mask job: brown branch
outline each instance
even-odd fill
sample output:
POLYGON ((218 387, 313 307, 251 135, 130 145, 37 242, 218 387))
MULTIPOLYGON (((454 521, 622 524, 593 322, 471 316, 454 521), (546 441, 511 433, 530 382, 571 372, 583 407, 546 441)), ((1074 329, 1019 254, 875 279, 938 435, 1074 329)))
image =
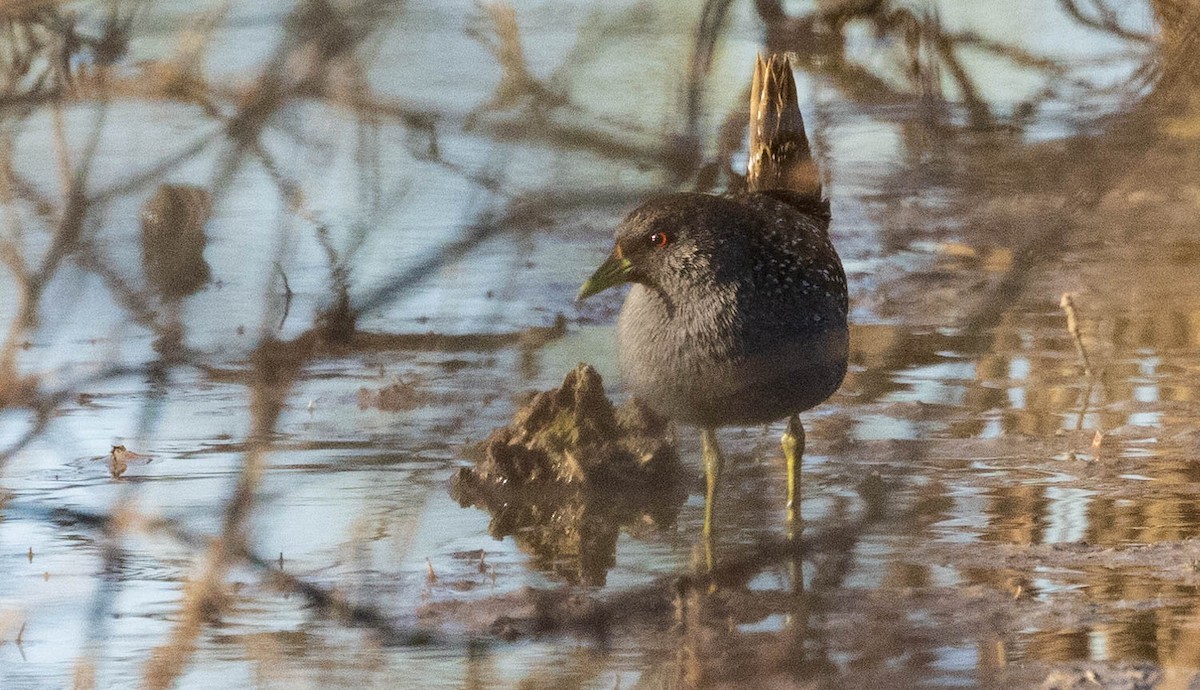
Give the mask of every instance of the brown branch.
POLYGON ((1130 31, 1122 27, 1116 20, 1115 15, 1110 9, 1099 4, 1097 6, 1099 17, 1089 17, 1085 15, 1074 0, 1059 0, 1060 7, 1072 18, 1084 26, 1111 34, 1125 39, 1142 43, 1151 43, 1153 38, 1147 35, 1130 31))

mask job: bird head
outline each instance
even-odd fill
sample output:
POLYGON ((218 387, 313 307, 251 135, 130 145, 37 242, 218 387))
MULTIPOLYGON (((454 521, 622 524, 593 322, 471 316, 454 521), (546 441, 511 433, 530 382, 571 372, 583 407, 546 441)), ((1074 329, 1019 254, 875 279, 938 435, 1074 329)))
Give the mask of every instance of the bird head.
POLYGON ((742 209, 720 197, 698 194, 673 194, 650 200, 634 211, 618 226, 613 252, 580 288, 577 299, 581 300, 623 283, 638 283, 669 293, 680 283, 710 281, 713 273, 712 258, 719 253, 733 259, 737 252, 736 233, 729 232, 741 219, 742 209))

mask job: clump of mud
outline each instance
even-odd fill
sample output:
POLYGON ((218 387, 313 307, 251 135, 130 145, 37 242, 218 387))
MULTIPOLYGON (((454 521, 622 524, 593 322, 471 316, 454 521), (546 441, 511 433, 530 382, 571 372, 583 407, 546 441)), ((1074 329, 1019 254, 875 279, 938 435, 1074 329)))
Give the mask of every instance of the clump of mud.
POLYGON ((462 468, 452 482, 451 493, 463 507, 474 505, 492 513, 489 533, 498 538, 514 534, 518 544, 533 555, 539 566, 575 582, 600 586, 614 560, 616 540, 622 526, 671 526, 687 494, 679 455, 666 421, 635 400, 614 409, 605 394, 600 376, 590 365, 581 364, 568 374, 558 389, 537 393, 517 412, 511 424, 495 430, 480 446, 481 456, 473 468, 462 468))
POLYGON ((580 364, 566 376, 560 388, 538 393, 516 414, 511 424, 495 430, 483 445, 483 458, 474 469, 460 472, 460 482, 469 476, 472 481, 502 485, 525 485, 542 482, 587 484, 591 486, 651 488, 679 472, 679 461, 674 442, 667 434, 667 421, 634 399, 616 410, 606 397, 600 375, 590 365, 580 364))
POLYGON ((203 188, 180 184, 163 184, 142 208, 141 215, 143 260, 148 280, 156 292, 165 300, 178 300, 197 292, 211 279, 211 270, 203 255, 207 240, 204 228, 212 214, 213 204, 211 194, 203 188))

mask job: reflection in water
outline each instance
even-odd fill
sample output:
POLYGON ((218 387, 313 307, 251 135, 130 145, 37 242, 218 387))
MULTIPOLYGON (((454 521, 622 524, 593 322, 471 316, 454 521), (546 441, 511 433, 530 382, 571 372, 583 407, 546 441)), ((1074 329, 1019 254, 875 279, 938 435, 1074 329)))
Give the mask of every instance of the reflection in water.
POLYGON ((488 511, 492 516, 487 532, 497 539, 512 536, 519 547, 533 556, 533 567, 562 577, 567 583, 601 587, 606 583, 608 571, 616 565, 616 548, 620 530, 640 531, 672 528, 686 494, 675 490, 673 498, 658 492, 615 493, 590 491, 580 488, 566 488, 556 491, 541 489, 487 492, 471 489, 460 479, 454 487, 455 498, 465 507, 470 505, 488 511))
POLYGON ((173 301, 195 293, 209 281, 211 273, 203 254, 207 242, 204 227, 212 214, 212 200, 208 190, 190 185, 163 184, 144 205, 141 214, 143 260, 148 280, 155 291, 165 301, 173 301))

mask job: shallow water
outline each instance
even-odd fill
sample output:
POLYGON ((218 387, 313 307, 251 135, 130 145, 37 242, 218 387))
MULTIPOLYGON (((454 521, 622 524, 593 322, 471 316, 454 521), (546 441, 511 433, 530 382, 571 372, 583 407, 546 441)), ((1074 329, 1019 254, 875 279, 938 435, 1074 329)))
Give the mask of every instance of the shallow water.
MULTIPOLYGON (((622 399, 612 339, 619 294, 575 305, 575 289, 609 250, 612 226, 642 196, 673 186, 660 146, 684 126, 683 93, 698 11, 689 4, 516 4, 529 69, 570 94, 571 104, 537 127, 525 103, 473 118, 501 77, 493 57, 463 29, 485 23, 468 3, 413 2, 363 44, 369 83, 386 102, 437 113, 440 161, 422 157, 428 134, 387 119, 360 128, 346 109, 312 99, 284 109, 261 138, 275 171, 254 156, 225 178, 230 148, 198 106, 130 97, 109 104, 87 185, 93 193, 121 184, 207 135, 216 142, 89 213, 96 254, 144 295, 137 210, 161 180, 218 188, 205 254, 214 281, 179 307, 184 339, 203 365, 173 367, 165 384, 142 372, 91 380, 110 366, 151 363, 160 347, 109 282, 69 261, 47 286, 36 328, 22 335, 17 368, 49 391, 65 389, 45 430, 4 462, 0 486, 0 686, 66 686, 91 654, 98 688, 140 685, 151 657, 181 625, 181 595, 200 571, 202 547, 151 529, 124 533, 119 558, 105 560, 106 539, 78 513, 107 513, 124 502, 191 535, 218 535, 253 439, 252 352, 262 335, 295 339, 332 300, 334 280, 313 220, 326 225, 357 302, 415 266, 421 278, 363 311, 357 326, 376 333, 464 335, 461 340, 419 338, 321 355, 300 370, 277 420, 248 526, 252 550, 272 567, 376 609, 397 627, 429 633, 427 644, 405 645, 326 616, 246 563, 229 570, 226 610, 202 630, 178 686, 675 687, 707 682, 814 687, 943 687, 1034 684, 1086 661, 1108 683, 1139 661, 1186 678, 1200 667, 1200 533, 1200 395, 1200 254, 1193 236, 1200 191, 1186 116, 1147 131, 1129 112, 1141 92, 1120 88, 1151 49, 1080 26, 1053 5, 1023 3, 1025 13, 942 2, 942 29, 1000 40, 1019 33, 1022 49, 1062 60, 1066 70, 1047 78, 969 46, 962 56, 1000 121, 1032 98, 1046 96, 1020 124, 971 130, 952 84, 949 104, 849 89, 818 59, 800 64, 801 99, 833 203, 833 234, 852 286, 852 368, 842 391, 807 415, 802 509, 807 545, 801 561, 767 560, 739 587, 704 601, 685 594, 656 610, 671 580, 695 571, 704 508, 697 433, 680 429, 681 453, 694 475, 674 523, 623 525, 603 588, 569 585, 578 553, 533 554, 513 539, 489 537, 489 514, 453 501, 448 482, 492 429, 509 422, 521 392, 555 387, 579 360, 597 366, 613 399, 622 399), (540 596, 575 596, 613 606, 604 626, 527 627, 540 596), (489 223, 499 232, 454 260, 423 268, 423 261, 489 223), (113 480, 106 453, 117 443, 148 456, 113 480), (1058 299, 1074 296, 1090 372, 1086 372, 1058 299), (411 392, 397 411, 362 404, 398 380, 411 392), (552 324, 561 313, 566 334, 533 346, 508 335, 552 324), (304 215, 290 214, 272 176, 279 172, 302 189, 304 215), (285 313, 280 272, 294 295, 285 313), (587 143, 579 131, 613 140, 587 143)), ((719 517, 721 556, 733 563, 785 534, 779 425, 721 431, 728 462, 719 517)), ((11 118, 12 168, 55 204, 61 197, 54 152, 59 130, 79 162, 99 110, 86 100, 11 118)), ((235 9, 209 43, 202 70, 224 88, 246 89, 275 50, 290 3, 235 9)), ((763 30, 748 2, 732 7, 695 126, 705 143, 740 98, 763 30)), ((143 18, 122 70, 172 54, 191 4, 163 3, 143 18)), ((848 29, 846 46, 900 93, 903 46, 862 26, 848 29)), ((41 257, 51 239, 31 202, 5 205, 9 234, 20 219, 27 256, 41 257)), ((0 408, 0 446, 14 444, 36 420, 33 411, 0 408)), ((19 309, 17 280, 0 279, 0 320, 12 324, 19 309)), ((1153 10, 1133 2, 1118 18, 1150 32, 1153 10)))

